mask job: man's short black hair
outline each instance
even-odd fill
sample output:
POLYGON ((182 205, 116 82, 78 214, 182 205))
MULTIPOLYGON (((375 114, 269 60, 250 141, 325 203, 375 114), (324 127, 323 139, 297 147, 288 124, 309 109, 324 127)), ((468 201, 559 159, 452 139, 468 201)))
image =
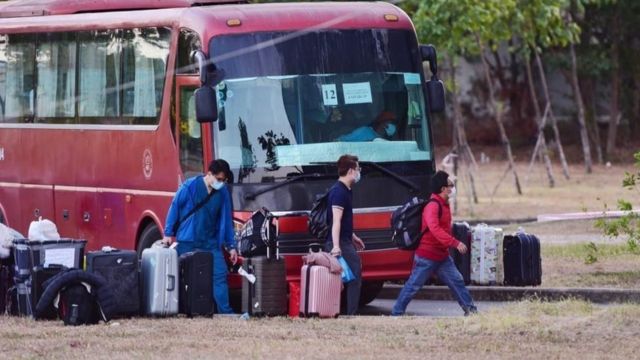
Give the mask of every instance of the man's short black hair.
POLYGON ((222 159, 218 159, 211 161, 210 165, 209 163, 208 171, 215 175, 221 172, 223 172, 228 181, 231 181, 232 177, 232 176, 228 162, 222 159))
POLYGON ((442 188, 448 186, 448 182, 449 174, 444 171, 438 171, 432 176, 430 184, 431 188, 431 192, 434 194, 439 194, 442 192, 442 188))

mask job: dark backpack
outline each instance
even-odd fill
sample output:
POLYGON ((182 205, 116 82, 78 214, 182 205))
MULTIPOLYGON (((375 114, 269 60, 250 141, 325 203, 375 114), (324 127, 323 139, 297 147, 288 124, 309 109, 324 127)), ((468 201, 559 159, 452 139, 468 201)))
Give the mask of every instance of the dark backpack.
POLYGON ((73 283, 60 291, 60 299, 58 305, 58 311, 59 317, 63 320, 65 325, 70 325, 74 326, 81 325, 97 324, 99 320, 98 307, 95 297, 89 292, 84 284, 80 283, 73 283))
POLYGON ((274 216, 264 207, 259 210, 254 212, 250 218, 243 226, 240 232, 239 237, 238 246, 240 254, 245 257, 261 256, 267 254, 267 249, 274 246, 277 238, 277 228, 274 221, 274 216))
POLYGON ((434 199, 425 200, 415 197, 394 211, 391 217, 391 227, 393 231, 392 240, 399 249, 406 250, 415 250, 418 246, 422 237, 428 230, 428 228, 421 232, 422 224, 422 213, 424 209, 429 202, 437 202, 439 210, 438 217, 442 218, 442 208, 439 202, 434 199))
POLYGON ((308 224, 308 230, 311 235, 320 240, 326 240, 329 231, 327 222, 328 200, 329 191, 315 201, 309 215, 308 224))

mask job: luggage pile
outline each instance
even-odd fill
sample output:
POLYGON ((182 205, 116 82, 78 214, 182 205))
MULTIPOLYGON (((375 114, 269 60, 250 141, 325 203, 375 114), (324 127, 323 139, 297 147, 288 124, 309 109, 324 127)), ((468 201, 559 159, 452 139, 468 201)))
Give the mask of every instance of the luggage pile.
POLYGON ((279 250, 277 245, 278 227, 277 219, 266 209, 262 208, 252 214, 251 218, 245 223, 240 233, 238 244, 240 255, 244 256, 241 273, 245 276, 242 285, 242 312, 254 316, 279 316, 288 314, 286 270, 284 259, 280 257, 279 250))
MULTIPOLYGON (((534 286, 541 285, 542 273, 541 266, 540 241, 535 235, 526 233, 521 227, 516 233, 509 235, 504 235, 503 229, 481 224, 471 227, 465 222, 457 222, 452 224, 452 235, 459 241, 465 244, 469 250, 464 254, 460 254, 457 249, 451 248, 449 252, 466 285, 472 284, 477 285, 534 286)), ((433 283, 439 285, 444 285, 435 274, 428 280, 428 284, 433 283)), ((406 247, 398 246, 402 249, 410 249, 406 247)))
MULTIPOLYGON (((471 246, 465 243, 470 250, 466 255, 459 255, 455 249, 451 251, 456 253, 453 257, 466 282, 478 285, 534 286, 540 285, 542 277, 540 246, 540 241, 535 235, 526 233, 520 228, 515 234, 505 235, 502 229, 482 224, 478 224, 471 229, 471 246), (466 280, 468 275, 470 281, 466 280)), ((454 225, 454 236, 462 241, 456 234, 456 227, 461 225, 454 225)))

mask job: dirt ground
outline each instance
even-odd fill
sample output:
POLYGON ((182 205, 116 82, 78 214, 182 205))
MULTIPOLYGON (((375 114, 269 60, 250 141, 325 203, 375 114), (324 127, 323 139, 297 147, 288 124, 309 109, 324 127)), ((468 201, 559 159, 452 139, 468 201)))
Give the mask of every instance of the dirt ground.
POLYGON ((280 318, 240 320, 236 318, 192 319, 183 318, 118 320, 106 325, 83 327, 64 327, 61 322, 36 322, 32 320, 0 317, 0 342, 4 358, 101 359, 158 358, 200 358, 223 359, 247 358, 294 359, 416 359, 445 357, 449 359, 494 359, 498 358, 521 359, 634 359, 640 349, 636 340, 640 335, 640 305, 597 306, 577 301, 564 301, 557 303, 521 302, 468 318, 368 317, 342 318, 329 320, 280 318))
POLYGON ((627 246, 624 238, 608 238, 603 236, 600 230, 593 227, 593 220, 583 220, 579 221, 565 221, 542 223, 511 224, 504 227, 505 233, 512 233, 521 225, 526 231, 537 235, 541 241, 542 253, 542 287, 585 287, 608 288, 640 288, 640 253, 631 252, 627 246), (586 263, 586 258, 591 254, 597 259, 594 263, 586 263), (589 245, 590 241, 594 243, 596 252, 589 245))
MULTIPOLYGON (((640 288, 640 254, 629 252, 625 245, 626 237, 605 238, 600 229, 595 229, 593 220, 548 222, 540 223, 531 221, 541 214, 591 211, 616 210, 617 199, 626 199, 636 206, 640 206, 640 192, 624 189, 621 184, 625 173, 638 170, 631 162, 615 164, 611 166, 595 166, 592 174, 586 174, 582 165, 570 165, 570 180, 564 179, 559 163, 554 163, 555 186, 550 189, 543 166, 535 165, 527 177, 528 163, 521 161, 516 166, 524 195, 516 194, 513 178, 510 172, 503 178, 508 164, 502 160, 491 160, 487 163, 479 164, 475 179, 479 203, 474 205, 470 200, 469 181, 463 176, 459 176, 458 191, 458 209, 454 220, 501 220, 508 224, 503 226, 505 233, 511 233, 521 226, 528 232, 535 234, 540 238, 542 246, 543 286, 562 287, 640 288), (595 243, 598 251, 592 254, 598 258, 594 264, 586 264, 585 260, 590 253, 586 246, 591 242, 595 243)), ((489 157, 496 157, 496 148, 486 149, 489 157)), ((527 154, 518 154, 522 160, 527 154)))
POLYGON ((469 182, 464 173, 458 176, 457 218, 473 220, 484 219, 491 220, 504 219, 509 220, 516 219, 535 218, 541 214, 546 214, 589 211, 603 211, 606 205, 609 209, 615 210, 618 199, 624 198, 636 205, 640 205, 640 193, 623 189, 622 182, 625 172, 634 170, 633 164, 620 164, 609 167, 603 166, 595 166, 592 174, 586 174, 582 165, 570 165, 570 180, 565 179, 559 166, 553 167, 556 183, 553 189, 549 187, 544 168, 536 164, 527 179, 528 163, 517 163, 516 167, 522 187, 523 195, 517 195, 512 174, 510 173, 503 177, 508 163, 501 161, 494 161, 487 164, 478 164, 478 169, 475 173, 475 180, 478 203, 471 202, 469 182))

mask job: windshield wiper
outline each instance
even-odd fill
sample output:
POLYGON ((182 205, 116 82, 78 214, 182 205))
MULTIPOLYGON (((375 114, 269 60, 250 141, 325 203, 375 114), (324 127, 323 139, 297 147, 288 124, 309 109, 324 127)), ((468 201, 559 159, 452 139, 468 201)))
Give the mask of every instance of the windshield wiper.
POLYGON ((255 200, 256 197, 265 193, 269 192, 286 185, 303 179, 316 179, 329 176, 327 174, 315 173, 309 174, 304 174, 293 177, 286 180, 260 190, 255 192, 249 193, 244 196, 245 200, 255 200))
MULTIPOLYGON (((412 182, 404 178, 399 174, 386 168, 375 162, 365 161, 359 161, 359 165, 369 166, 392 178, 408 188, 413 192, 418 192, 420 191, 419 187, 412 182)), ((324 165, 331 165, 335 166, 337 164, 334 162, 314 162, 311 164, 324 165)))

